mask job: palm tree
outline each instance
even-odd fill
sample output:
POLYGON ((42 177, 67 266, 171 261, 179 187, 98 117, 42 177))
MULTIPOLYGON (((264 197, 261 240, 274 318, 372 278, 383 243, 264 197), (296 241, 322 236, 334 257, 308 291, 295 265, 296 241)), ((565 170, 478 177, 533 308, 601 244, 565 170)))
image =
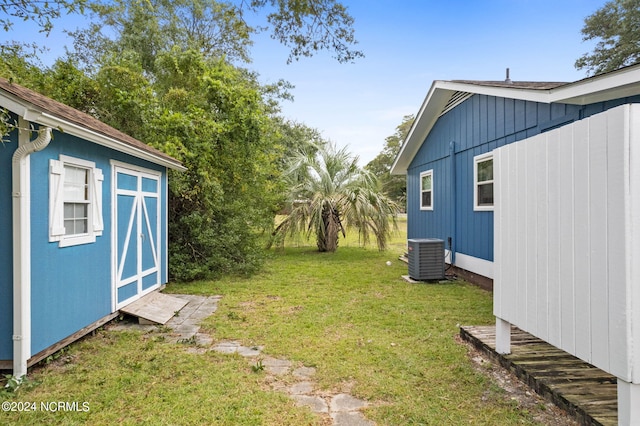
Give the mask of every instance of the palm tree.
POLYGON ((363 243, 368 244, 371 234, 375 238, 379 249, 385 249, 392 227, 396 226, 396 216, 399 210, 397 205, 381 193, 381 187, 374 174, 357 166, 358 158, 352 155, 344 148, 338 150, 333 143, 327 142, 298 153, 293 157, 286 175, 289 188, 289 214, 276 228, 273 235, 280 245, 284 245, 284 237, 302 234, 308 237, 314 232, 319 252, 336 251, 340 232, 345 238, 347 229, 356 228, 363 243))

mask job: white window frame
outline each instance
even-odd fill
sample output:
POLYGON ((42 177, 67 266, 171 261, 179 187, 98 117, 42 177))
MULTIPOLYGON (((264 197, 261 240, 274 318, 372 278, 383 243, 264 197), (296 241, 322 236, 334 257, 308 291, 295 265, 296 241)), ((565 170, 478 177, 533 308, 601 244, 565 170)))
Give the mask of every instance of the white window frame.
POLYGON ((58 242, 59 247, 65 247, 96 242, 96 236, 101 236, 104 229, 102 215, 102 190, 103 174, 101 170, 96 167, 94 162, 64 155, 60 155, 58 160, 50 159, 49 168, 49 242, 58 242), (66 235, 64 223, 64 182, 65 166, 81 168, 88 170, 87 233, 66 235))
POLYGON ((420 191, 419 196, 420 206, 420 210, 427 211, 433 211, 434 207, 434 182, 433 169, 431 169, 420 173, 420 191), (423 206, 423 192, 425 192, 422 187, 423 177, 430 176, 431 178, 431 187, 429 191, 431 192, 431 202, 429 206, 423 206))
MULTIPOLYGON (((479 185, 486 184, 494 184, 494 179, 483 181, 478 181, 478 164, 489 160, 493 160, 493 152, 482 154, 474 157, 474 166, 473 170, 474 182, 473 186, 474 206, 474 211, 494 211, 494 204, 488 205, 478 205, 478 189, 479 185)), ((494 202, 495 204, 495 197, 494 202)))

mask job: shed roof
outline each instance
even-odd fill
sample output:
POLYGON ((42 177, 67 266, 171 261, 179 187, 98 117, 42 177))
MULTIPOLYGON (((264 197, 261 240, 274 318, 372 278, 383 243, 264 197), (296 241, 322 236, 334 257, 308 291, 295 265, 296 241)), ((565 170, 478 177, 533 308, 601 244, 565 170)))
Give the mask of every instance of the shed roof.
POLYGON ((399 152, 391 168, 391 174, 404 174, 439 117, 473 95, 477 94, 544 103, 561 103, 583 105, 631 96, 640 95, 640 64, 579 80, 571 83, 552 82, 494 81, 459 80, 438 80, 434 81, 399 152))
POLYGON ((180 161, 114 128, 87 114, 45 96, 41 94, 0 77, 0 105, 32 122, 58 129, 64 132, 116 150, 121 151, 176 170, 186 170, 180 161))

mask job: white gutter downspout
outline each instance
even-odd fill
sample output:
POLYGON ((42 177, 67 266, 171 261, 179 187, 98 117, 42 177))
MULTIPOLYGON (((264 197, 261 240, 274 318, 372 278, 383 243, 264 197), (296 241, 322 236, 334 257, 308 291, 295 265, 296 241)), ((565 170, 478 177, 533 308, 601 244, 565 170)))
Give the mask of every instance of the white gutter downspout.
POLYGON ((29 131, 24 129, 23 122, 21 118, 18 141, 19 145, 12 157, 12 184, 13 252, 13 375, 17 378, 25 376, 27 372, 27 362, 31 355, 31 254, 30 241, 31 235, 30 222, 30 154, 43 149, 51 142, 51 128, 47 127, 40 130, 37 138, 33 141, 29 142, 29 131))

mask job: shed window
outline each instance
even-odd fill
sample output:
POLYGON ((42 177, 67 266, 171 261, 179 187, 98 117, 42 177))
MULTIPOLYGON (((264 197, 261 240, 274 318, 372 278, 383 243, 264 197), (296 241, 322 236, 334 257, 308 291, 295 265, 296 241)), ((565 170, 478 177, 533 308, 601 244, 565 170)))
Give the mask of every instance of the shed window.
POLYGON ((95 242, 96 237, 102 234, 103 227, 101 203, 101 193, 103 176, 101 170, 95 167, 95 163, 89 161, 60 155, 60 160, 50 160, 50 171, 49 175, 50 187, 49 241, 53 242, 57 241, 61 247, 95 242))
POLYGON ((65 165, 64 168, 64 206, 63 210, 65 235, 87 234, 88 230, 89 191, 89 180, 90 171, 89 169, 65 165))
POLYGON ((481 211, 489 211, 493 210, 494 203, 493 184, 493 153, 488 153, 474 157, 474 210, 481 211))
POLYGON ((429 170, 421 173, 420 176, 420 182, 421 202, 420 206, 421 210, 433 210, 433 170, 429 170))

